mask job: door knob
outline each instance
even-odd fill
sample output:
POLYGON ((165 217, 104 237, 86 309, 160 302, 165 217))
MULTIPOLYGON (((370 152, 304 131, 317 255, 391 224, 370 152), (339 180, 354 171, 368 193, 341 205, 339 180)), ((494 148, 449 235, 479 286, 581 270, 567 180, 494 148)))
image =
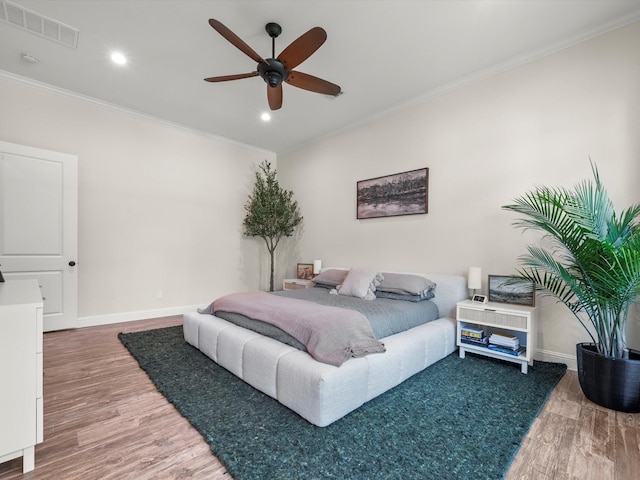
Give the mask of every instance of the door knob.
POLYGON ((76 262, 74 261, 70 261, 68 265, 72 267, 76 265, 76 262))

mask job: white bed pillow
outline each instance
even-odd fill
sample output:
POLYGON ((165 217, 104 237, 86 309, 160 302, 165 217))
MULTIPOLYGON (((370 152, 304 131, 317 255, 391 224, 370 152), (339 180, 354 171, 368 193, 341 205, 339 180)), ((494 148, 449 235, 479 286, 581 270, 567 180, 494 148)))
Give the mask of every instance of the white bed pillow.
POLYGON ((349 271, 341 285, 337 286, 338 294, 347 296, 351 296, 374 301, 376 288, 384 278, 383 275, 377 272, 359 268, 352 268, 349 271))

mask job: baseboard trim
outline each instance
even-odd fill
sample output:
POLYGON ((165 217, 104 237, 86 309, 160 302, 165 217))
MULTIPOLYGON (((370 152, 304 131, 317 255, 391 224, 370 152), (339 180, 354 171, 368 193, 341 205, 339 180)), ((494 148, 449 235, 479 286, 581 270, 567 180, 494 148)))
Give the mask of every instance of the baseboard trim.
POLYGON ((577 371, 577 361, 575 355, 571 355, 552 351, 542 350, 537 350, 533 359, 542 361, 560 363, 565 363, 569 370, 577 371))
POLYGON ((130 312, 126 312, 114 314, 80 317, 78 319, 79 328, 85 327, 103 325, 133 321, 154 318, 158 318, 176 315, 181 315, 189 312, 193 312, 203 305, 192 305, 190 306, 183 306, 141 311, 130 312))

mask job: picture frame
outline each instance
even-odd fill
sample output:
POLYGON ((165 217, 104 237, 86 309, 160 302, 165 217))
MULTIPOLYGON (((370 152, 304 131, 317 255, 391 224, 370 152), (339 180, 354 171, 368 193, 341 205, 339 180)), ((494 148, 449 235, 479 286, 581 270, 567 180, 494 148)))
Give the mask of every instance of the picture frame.
POLYGON ((357 219, 364 219, 407 215, 428 214, 428 188, 429 168, 422 168, 414 170, 363 180, 357 182, 357 219))
POLYGON ((296 276, 297 279, 304 279, 309 280, 313 279, 313 264, 303 263, 297 263, 296 276))
POLYGON ((535 283, 531 281, 522 279, 518 277, 501 275, 488 275, 488 296, 489 302, 503 303, 526 306, 535 306, 535 283))

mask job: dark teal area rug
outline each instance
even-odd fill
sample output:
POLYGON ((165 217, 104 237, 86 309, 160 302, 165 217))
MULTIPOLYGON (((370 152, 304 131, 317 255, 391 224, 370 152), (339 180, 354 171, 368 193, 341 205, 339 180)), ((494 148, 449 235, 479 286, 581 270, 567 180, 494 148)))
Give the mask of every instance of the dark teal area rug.
POLYGON ((158 389, 202 435, 235 480, 353 479, 500 479, 506 473, 521 442, 552 390, 567 369, 563 364, 536 362, 527 375, 521 374, 518 365, 472 355, 462 360, 454 353, 329 426, 322 428, 314 426, 273 399, 244 383, 183 340, 180 326, 135 333, 119 334, 119 338, 150 377, 158 389))

